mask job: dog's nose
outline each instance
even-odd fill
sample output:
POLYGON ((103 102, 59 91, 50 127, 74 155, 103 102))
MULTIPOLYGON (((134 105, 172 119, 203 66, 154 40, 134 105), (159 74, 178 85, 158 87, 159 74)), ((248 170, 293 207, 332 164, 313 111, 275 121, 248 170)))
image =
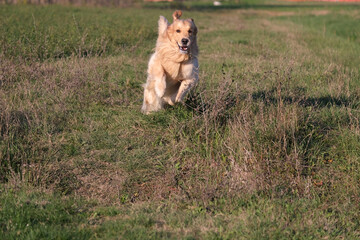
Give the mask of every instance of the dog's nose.
POLYGON ((184 37, 181 41, 183 45, 184 45, 188 44, 189 40, 185 38, 184 37))

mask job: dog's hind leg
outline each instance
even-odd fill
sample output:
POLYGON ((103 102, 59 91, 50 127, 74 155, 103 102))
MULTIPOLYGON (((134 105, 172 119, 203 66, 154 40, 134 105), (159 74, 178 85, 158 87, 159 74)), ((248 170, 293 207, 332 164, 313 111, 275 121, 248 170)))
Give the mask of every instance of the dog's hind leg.
POLYGON ((177 81, 176 82, 170 81, 168 82, 167 83, 166 90, 162 99, 168 104, 172 106, 175 105, 176 101, 175 101, 178 90, 180 88, 181 82, 177 81))

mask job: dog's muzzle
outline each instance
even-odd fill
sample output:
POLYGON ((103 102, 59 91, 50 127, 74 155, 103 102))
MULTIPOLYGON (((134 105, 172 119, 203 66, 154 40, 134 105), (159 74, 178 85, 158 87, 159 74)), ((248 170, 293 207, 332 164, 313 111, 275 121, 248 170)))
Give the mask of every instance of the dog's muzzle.
POLYGON ((190 41, 189 39, 185 38, 184 37, 181 41, 181 45, 178 43, 177 42, 180 52, 184 54, 187 54, 188 52, 190 41))

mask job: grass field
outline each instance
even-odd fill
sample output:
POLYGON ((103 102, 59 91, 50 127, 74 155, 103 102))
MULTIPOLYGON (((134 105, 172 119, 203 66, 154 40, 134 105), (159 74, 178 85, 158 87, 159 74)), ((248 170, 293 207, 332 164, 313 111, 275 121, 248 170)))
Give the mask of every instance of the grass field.
POLYGON ((166 4, 127 8, 13 5, 0 5, 0 229, 3 239, 360 239, 360 27, 360 4, 300 3, 258 0, 230 2, 217 9, 204 1, 199 3, 183 3, 184 17, 193 17, 198 28, 200 83, 188 96, 186 102, 147 116, 140 114, 143 92, 141 84, 145 82, 147 63, 155 45, 158 16, 163 15, 170 19, 174 6, 166 4))

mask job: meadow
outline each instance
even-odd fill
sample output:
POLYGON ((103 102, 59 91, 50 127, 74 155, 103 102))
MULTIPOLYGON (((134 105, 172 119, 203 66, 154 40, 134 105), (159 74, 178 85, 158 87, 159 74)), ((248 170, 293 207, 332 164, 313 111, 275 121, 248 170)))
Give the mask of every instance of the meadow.
POLYGON ((360 27, 360 4, 282 2, 269 0, 243 1, 228 1, 218 9, 206 1, 177 3, 142 4, 126 8, 48 5, 0 5, 0 233, 5 239, 360 239, 360 27), (140 113, 148 60, 156 43, 158 18, 161 14, 170 19, 175 8, 182 8, 184 18, 193 17, 198 28, 200 83, 187 97, 185 102, 150 115, 140 113))

